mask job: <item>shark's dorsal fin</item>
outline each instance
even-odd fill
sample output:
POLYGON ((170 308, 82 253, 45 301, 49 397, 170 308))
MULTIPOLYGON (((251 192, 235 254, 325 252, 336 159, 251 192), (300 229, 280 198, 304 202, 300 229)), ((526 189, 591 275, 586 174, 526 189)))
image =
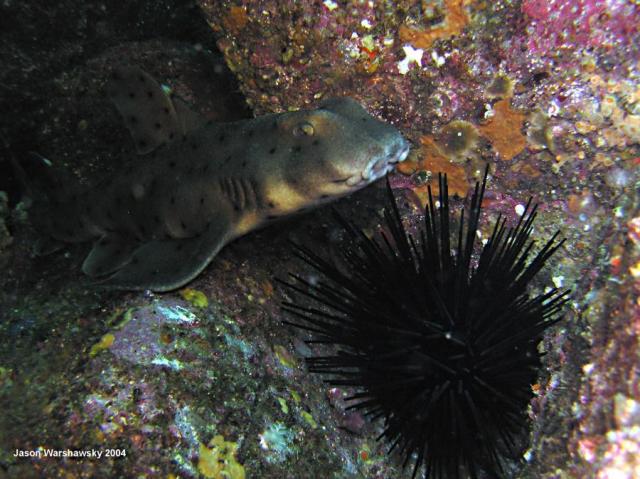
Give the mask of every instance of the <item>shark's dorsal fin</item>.
POLYGON ((190 110, 182 100, 174 99, 166 93, 159 83, 139 67, 129 66, 115 68, 107 87, 108 93, 118 110, 123 117, 135 143, 135 147, 139 154, 149 153, 161 145, 171 141, 202 125, 205 121, 200 115, 190 110))

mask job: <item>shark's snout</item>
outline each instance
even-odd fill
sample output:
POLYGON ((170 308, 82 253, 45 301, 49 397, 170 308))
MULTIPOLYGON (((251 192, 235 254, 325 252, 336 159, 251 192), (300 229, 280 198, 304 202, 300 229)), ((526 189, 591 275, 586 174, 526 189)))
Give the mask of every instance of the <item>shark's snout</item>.
POLYGON ((406 159, 410 149, 409 143, 398 133, 395 133, 393 140, 389 141, 380 149, 380 153, 373 156, 362 173, 362 179, 368 182, 372 182, 382 177, 394 169, 396 164, 406 159))

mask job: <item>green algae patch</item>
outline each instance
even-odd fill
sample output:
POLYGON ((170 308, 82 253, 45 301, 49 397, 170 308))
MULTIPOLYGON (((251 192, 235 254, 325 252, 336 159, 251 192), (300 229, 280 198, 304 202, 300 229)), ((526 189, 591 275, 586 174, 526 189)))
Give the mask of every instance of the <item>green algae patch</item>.
POLYGON ((132 307, 133 308, 128 308, 125 312, 122 319, 115 327, 115 329, 120 329, 133 319, 133 312, 137 309, 132 307))
POLYGON ((285 414, 288 414, 289 410, 289 408, 285 399, 281 397, 278 397, 277 400, 280 406, 281 411, 285 414))
POLYGON ((209 303, 207 298, 205 294, 200 291, 190 288, 186 288, 180 291, 182 298, 189 302, 193 305, 199 308, 204 308, 208 307, 209 303))
POLYGON ((94 357, 98 354, 104 350, 109 349, 115 341, 115 337, 112 333, 108 333, 103 335, 99 342, 92 346, 89 353, 90 357, 94 357))
POLYGON ((295 391, 293 390, 289 390, 291 396, 295 403, 299 404, 301 402, 301 398, 299 394, 295 391))
POLYGON ((238 447, 236 442, 225 441, 223 435, 217 435, 210 441, 208 446, 200 443, 198 469, 203 476, 209 479, 245 479, 245 474, 244 466, 236 461, 235 455, 238 447))
POLYGON ((293 356, 288 352, 286 348, 280 345, 274 345, 273 349, 279 362, 284 366, 288 368, 294 368, 297 366, 297 362, 293 356))
POLYGON ((302 411, 301 414, 304 420, 310 425, 312 429, 316 429, 318 426, 318 424, 310 413, 306 411, 302 411))

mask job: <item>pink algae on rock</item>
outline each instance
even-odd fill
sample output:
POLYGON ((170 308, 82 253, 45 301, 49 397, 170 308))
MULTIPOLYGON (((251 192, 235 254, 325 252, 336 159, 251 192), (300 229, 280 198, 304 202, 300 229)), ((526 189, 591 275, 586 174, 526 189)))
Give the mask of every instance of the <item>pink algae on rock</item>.
POLYGON ((557 53, 557 49, 570 51, 580 47, 591 47, 616 48, 632 44, 632 40, 640 31, 640 24, 639 20, 640 8, 637 3, 620 0, 607 2, 599 0, 523 0, 522 11, 531 21, 527 28, 528 35, 527 46, 530 52, 544 55, 557 53))

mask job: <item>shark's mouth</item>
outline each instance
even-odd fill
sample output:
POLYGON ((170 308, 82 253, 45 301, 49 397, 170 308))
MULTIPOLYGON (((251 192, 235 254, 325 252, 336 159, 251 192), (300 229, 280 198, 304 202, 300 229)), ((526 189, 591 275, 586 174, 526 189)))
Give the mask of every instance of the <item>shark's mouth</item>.
POLYGON ((355 175, 347 179, 346 183, 350 186, 359 186, 371 183, 377 180, 393 170, 396 164, 402 162, 407 158, 410 148, 409 144, 403 140, 401 147, 390 153, 382 156, 378 156, 369 161, 366 167, 360 175, 355 175))

